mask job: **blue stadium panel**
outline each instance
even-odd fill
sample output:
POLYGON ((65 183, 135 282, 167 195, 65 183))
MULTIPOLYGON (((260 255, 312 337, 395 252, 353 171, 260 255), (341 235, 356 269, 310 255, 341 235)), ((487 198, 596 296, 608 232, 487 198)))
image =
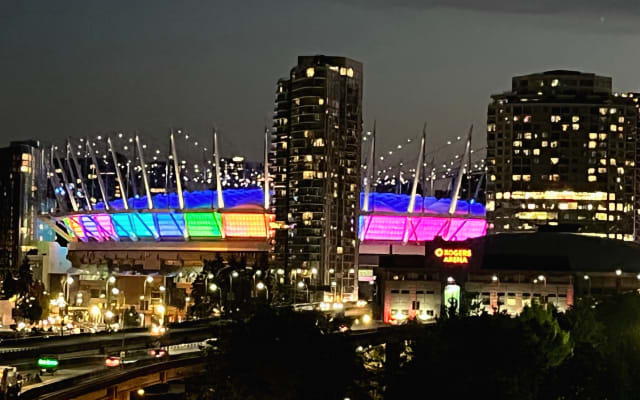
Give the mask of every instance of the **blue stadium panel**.
POLYGON ((180 213, 157 213, 156 215, 159 233, 161 238, 184 238, 185 227, 184 216, 180 213))

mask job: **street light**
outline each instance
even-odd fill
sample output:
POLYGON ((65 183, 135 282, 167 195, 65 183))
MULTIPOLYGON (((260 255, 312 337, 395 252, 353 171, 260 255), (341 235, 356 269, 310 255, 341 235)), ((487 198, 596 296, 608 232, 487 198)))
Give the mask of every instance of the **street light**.
POLYGON ((620 269, 616 269, 615 273, 617 276, 621 276, 622 272, 622 270, 620 269))
POLYGON ((494 282, 497 282, 499 279, 497 275, 493 275, 491 279, 493 283, 494 282))
POLYGON ((260 291, 265 290, 266 292, 266 300, 268 301, 269 294, 268 293, 268 287, 262 282, 258 282, 256 285, 257 290, 260 291))

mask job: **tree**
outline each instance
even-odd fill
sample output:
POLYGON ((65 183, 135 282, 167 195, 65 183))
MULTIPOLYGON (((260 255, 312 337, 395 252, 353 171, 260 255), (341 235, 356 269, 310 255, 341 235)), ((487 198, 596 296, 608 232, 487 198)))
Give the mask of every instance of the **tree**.
POLYGON ((388 377, 389 389, 384 398, 405 398, 415 391, 415 386, 427 375, 432 382, 436 382, 434 397, 443 396, 451 398, 536 399, 542 383, 543 372, 560 364, 571 354, 572 346, 568 333, 560 328, 551 311, 538 305, 526 309, 520 317, 514 318, 502 313, 442 319, 435 325, 425 326, 422 334, 413 346, 414 354, 407 366, 388 377))
POLYGON ((231 332, 222 339, 219 347, 221 351, 208 355, 207 372, 210 384, 202 389, 200 398, 231 399, 277 399, 281 400, 306 399, 341 399, 347 397, 355 398, 353 383, 361 371, 358 367, 354 349, 340 335, 324 335, 318 328, 325 316, 316 312, 296 312, 286 309, 279 311, 271 309, 262 309, 246 322, 240 322, 234 325, 231 332))
POLYGON ((140 316, 136 310, 134 306, 131 306, 129 310, 124 311, 123 326, 124 328, 137 327, 141 326, 140 325, 140 316))

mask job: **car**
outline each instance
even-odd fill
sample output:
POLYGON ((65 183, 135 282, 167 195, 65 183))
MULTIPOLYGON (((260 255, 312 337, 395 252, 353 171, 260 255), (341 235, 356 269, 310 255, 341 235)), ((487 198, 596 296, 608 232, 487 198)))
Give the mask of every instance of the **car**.
POLYGON ((210 338, 203 341, 198 344, 198 347, 201 351, 211 349, 209 350, 214 350, 218 348, 217 346, 218 342, 218 338, 210 338))
POLYGON ((108 367, 117 367, 121 365, 121 358, 118 356, 109 356, 105 358, 105 365, 108 367))
POLYGON ((153 324, 150 331, 151 335, 156 336, 161 336, 165 334, 167 330, 168 329, 164 326, 160 326, 155 324, 153 324))
POLYGON ((45 373, 49 373, 53 374, 57 371, 59 364, 59 360, 57 355, 43 355, 38 358, 37 363, 38 367, 40 370, 40 375, 45 373))
POLYGON ((167 357, 169 354, 167 350, 162 348, 153 348, 149 350, 149 355, 153 358, 158 358, 167 357))

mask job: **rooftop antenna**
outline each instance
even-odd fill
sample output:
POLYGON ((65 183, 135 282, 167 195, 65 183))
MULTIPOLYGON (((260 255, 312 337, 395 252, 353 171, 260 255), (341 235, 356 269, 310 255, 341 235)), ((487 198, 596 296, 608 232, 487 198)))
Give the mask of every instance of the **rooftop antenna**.
POLYGON ((460 162, 460 166, 452 192, 451 197, 451 201, 449 209, 449 214, 454 215, 456 211, 458 198, 459 198, 459 193, 462 181, 462 178, 465 171, 465 156, 469 153, 471 144, 472 137, 473 125, 471 125, 469 131, 464 153, 462 157, 460 162))

